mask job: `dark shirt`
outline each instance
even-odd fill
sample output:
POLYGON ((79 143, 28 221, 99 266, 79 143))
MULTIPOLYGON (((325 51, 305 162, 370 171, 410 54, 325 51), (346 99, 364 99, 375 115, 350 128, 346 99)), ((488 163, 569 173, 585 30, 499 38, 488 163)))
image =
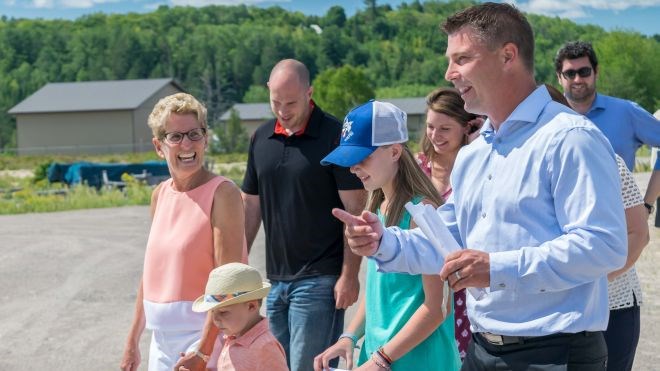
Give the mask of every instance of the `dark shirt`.
POLYGON ((247 168, 242 187, 243 192, 253 195, 259 195, 260 207, 266 235, 266 265, 267 277, 272 280, 289 281, 297 279, 322 275, 340 275, 343 258, 343 224, 331 215, 332 207, 344 208, 337 190, 351 190, 364 188, 358 178, 350 173, 349 169, 336 166, 320 166, 320 160, 338 146, 342 124, 315 105, 305 131, 299 135, 285 136, 274 132, 276 120, 270 120, 258 128, 251 139, 247 168))

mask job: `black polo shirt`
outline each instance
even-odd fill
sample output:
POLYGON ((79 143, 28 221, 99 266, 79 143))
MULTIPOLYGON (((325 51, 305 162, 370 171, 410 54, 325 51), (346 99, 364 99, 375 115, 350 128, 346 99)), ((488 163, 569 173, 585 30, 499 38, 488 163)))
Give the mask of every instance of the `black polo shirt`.
POLYGON ((321 166, 320 161, 339 144, 341 123, 315 105, 304 133, 298 135, 286 136, 274 133, 276 120, 270 120, 258 128, 251 139, 247 168, 242 188, 245 193, 259 196, 266 237, 266 265, 267 277, 272 280, 286 281, 322 275, 340 275, 343 258, 343 224, 331 215, 332 207, 344 208, 337 190, 363 189, 362 183, 346 168, 335 166, 321 166))

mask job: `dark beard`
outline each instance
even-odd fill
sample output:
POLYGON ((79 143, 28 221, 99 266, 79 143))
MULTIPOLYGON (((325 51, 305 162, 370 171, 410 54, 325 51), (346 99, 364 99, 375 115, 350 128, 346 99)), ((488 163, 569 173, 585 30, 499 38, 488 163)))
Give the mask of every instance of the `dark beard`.
POLYGON ((585 85, 585 88, 583 92, 579 95, 573 95, 571 89, 569 89, 565 92, 566 94, 567 99, 574 102, 579 102, 579 103, 587 101, 593 97, 595 93, 596 89, 595 85, 591 88, 587 85, 585 85))

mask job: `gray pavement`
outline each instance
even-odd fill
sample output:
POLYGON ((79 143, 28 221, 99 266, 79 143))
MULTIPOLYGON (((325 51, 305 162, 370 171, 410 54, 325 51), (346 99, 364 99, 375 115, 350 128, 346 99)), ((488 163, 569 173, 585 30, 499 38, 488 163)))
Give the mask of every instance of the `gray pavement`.
MULTIPOLYGON (((117 369, 132 316, 149 226, 148 207, 124 207, 52 213, 0 216, 0 370, 24 369, 79 370, 110 370, 117 369)), ((657 337, 660 332, 660 289, 657 284, 660 280, 660 230, 651 225, 651 242, 637 264, 644 292, 641 335, 635 365, 635 370, 654 370, 660 368, 660 342, 657 337)), ((250 263, 264 273, 264 236, 260 232, 250 257, 250 263)), ((149 334, 142 336, 142 369, 146 369, 149 334)), ((639 184, 645 189, 649 174, 635 174, 639 184)), ((346 321, 351 318, 353 311, 349 310, 346 321)))

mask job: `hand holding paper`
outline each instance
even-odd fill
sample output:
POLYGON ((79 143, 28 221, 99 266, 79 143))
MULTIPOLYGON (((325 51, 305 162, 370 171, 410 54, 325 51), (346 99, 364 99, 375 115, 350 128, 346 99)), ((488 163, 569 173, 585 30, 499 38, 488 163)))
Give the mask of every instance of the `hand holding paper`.
MULTIPOLYGON (((436 250, 438 250, 445 260, 450 253, 462 250, 432 205, 419 204, 415 205, 409 202, 405 206, 417 225, 429 240, 436 250)), ((467 290, 476 300, 482 299, 487 293, 486 289, 482 288, 469 287, 467 290)))

